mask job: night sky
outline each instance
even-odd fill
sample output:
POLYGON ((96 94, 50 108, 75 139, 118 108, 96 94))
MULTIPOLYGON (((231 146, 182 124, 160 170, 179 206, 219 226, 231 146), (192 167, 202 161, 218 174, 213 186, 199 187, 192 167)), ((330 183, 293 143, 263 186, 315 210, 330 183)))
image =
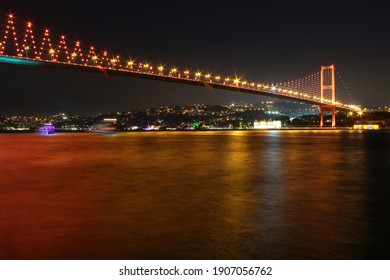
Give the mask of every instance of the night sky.
MULTIPOLYGON (((231 76, 238 75, 257 82, 276 82, 294 78, 319 69, 321 65, 335 64, 355 102, 364 106, 377 105, 390 105, 389 75, 390 51, 390 22, 388 14, 390 7, 388 3, 362 5, 357 3, 343 5, 339 2, 317 1, 311 4, 271 1, 238 1, 234 3, 222 1, 107 1, 103 4, 95 1, 14 1, 0 4, 1 36, 7 13, 14 12, 16 17, 25 20, 32 20, 36 26, 49 27, 52 33, 66 35, 70 39, 80 39, 85 46, 92 44, 99 49, 106 49, 123 57, 133 57, 139 62, 149 62, 155 65, 162 63, 168 66, 174 66, 231 76)), ((240 101, 254 103, 266 98, 240 93, 157 81, 111 76, 112 83, 108 83, 102 74, 87 73, 49 68, 42 69, 8 64, 0 64, 1 83, 0 115, 18 114, 22 115, 56 113, 62 112, 88 114, 116 111, 127 111, 164 105, 196 104, 226 104, 240 101)), ((342 101, 348 101, 348 96, 344 96, 342 101)))

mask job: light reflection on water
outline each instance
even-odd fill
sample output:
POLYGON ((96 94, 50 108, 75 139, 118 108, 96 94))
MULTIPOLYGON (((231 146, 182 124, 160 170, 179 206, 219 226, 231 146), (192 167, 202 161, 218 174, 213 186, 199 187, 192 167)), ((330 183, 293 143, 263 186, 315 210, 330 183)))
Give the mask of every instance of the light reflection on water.
POLYGON ((369 133, 341 131, 214 131, 210 132, 168 132, 124 133, 112 137, 90 134, 58 134, 54 137, 42 137, 32 134, 16 135, 6 134, 0 135, 0 258, 5 259, 371 259, 390 258, 389 227, 390 206, 389 199, 390 134, 385 131, 369 133))

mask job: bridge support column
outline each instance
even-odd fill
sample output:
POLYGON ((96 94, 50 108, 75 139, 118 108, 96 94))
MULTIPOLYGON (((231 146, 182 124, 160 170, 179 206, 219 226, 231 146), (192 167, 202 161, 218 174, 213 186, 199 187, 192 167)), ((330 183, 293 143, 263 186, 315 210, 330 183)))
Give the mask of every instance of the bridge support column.
POLYGON ((336 127, 336 111, 335 106, 326 106, 322 105, 324 106, 320 106, 320 127, 322 128, 324 125, 324 113, 327 112, 331 112, 332 114, 332 128, 336 127))
POLYGON ((321 95, 321 103, 330 103, 328 104, 320 106, 320 127, 323 127, 324 123, 324 112, 328 111, 332 112, 332 127, 336 127, 336 115, 335 110, 336 96, 335 73, 335 68, 334 64, 329 66, 321 66, 321 89, 320 87, 321 95))

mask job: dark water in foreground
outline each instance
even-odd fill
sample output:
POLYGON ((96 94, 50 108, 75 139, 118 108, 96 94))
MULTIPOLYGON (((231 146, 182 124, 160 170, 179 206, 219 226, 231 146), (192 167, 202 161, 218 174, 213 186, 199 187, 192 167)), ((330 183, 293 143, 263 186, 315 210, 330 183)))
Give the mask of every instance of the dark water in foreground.
POLYGON ((48 137, 30 134, 18 135, 0 134, 0 259, 390 259, 390 135, 389 131, 369 132, 326 131, 231 131, 227 132, 171 132, 131 133, 108 136, 89 134, 60 134, 48 137))

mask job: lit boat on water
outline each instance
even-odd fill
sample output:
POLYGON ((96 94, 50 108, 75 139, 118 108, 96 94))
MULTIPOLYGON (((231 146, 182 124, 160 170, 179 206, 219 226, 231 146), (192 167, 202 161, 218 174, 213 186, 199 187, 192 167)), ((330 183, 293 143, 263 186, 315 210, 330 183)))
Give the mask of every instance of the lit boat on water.
POLYGON ((103 134, 115 134, 117 129, 116 126, 116 119, 108 118, 106 118, 101 121, 95 124, 94 127, 96 129, 92 130, 92 131, 103 134))
POLYGON ((45 124, 43 125, 39 128, 39 131, 42 136, 43 135, 51 135, 55 134, 55 127, 51 124, 45 124))

